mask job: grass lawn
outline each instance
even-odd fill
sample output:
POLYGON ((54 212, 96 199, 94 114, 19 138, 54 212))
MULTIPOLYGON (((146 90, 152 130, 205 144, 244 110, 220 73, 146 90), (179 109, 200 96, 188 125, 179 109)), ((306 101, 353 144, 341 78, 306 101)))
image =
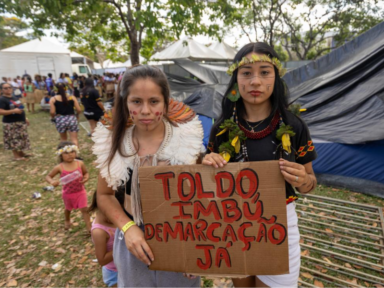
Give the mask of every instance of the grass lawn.
MULTIPOLYGON (((57 159, 54 153, 59 140, 59 136, 54 125, 50 123, 48 113, 44 112, 27 115, 30 121, 29 134, 34 156, 27 161, 12 161, 12 152, 4 151, 2 141, 0 145, 0 193, 1 201, 0 218, 2 222, 0 229, 0 286, 15 286, 64 287, 105 286, 102 280, 101 269, 98 264, 92 261, 95 257, 91 239, 84 236, 85 227, 80 212, 73 212, 72 218, 73 226, 69 232, 64 231, 64 208, 59 187, 53 192, 43 192, 42 188, 47 185, 44 179, 47 174, 57 163, 57 159), (41 199, 32 199, 33 192, 41 192, 41 199), (56 270, 52 269, 53 265, 58 263, 56 270)), ((90 173, 90 179, 86 184, 89 202, 92 194, 96 187, 97 172, 91 161, 95 160, 91 153, 92 141, 81 127, 79 134, 79 139, 81 155, 90 173)), ((314 194, 378 206, 384 206, 384 200, 348 191, 319 186, 314 194)), ((213 281, 205 281, 206 286, 213 281)), ((2 127, 0 127, 0 133, 2 136, 2 127)), ((81 121, 86 121, 82 116, 81 121)))

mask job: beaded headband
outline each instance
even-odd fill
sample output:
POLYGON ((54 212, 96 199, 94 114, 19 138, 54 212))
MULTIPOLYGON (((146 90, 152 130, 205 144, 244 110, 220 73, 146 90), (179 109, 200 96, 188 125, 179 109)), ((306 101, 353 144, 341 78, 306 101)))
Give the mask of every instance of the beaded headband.
POLYGON ((58 157, 59 156, 64 153, 68 153, 73 152, 79 153, 79 150, 77 146, 75 145, 67 145, 62 148, 58 149, 55 153, 58 157))
POLYGON ((241 61, 236 63, 232 64, 227 71, 227 74, 231 76, 233 75, 233 72, 241 66, 248 64, 252 64, 256 62, 268 62, 275 66, 277 68, 279 72, 279 76, 281 77, 285 74, 286 70, 287 69, 283 68, 281 62, 275 57, 271 58, 268 56, 264 54, 260 56, 252 53, 251 58, 243 57, 241 61))

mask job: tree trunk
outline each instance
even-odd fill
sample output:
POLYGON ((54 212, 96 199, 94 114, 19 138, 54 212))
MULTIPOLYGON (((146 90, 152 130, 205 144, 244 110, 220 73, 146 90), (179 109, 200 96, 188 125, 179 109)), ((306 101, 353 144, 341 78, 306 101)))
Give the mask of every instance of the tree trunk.
POLYGON ((131 60, 132 65, 135 65, 140 64, 139 52, 140 50, 140 45, 137 41, 136 39, 132 39, 131 44, 130 58, 131 60))

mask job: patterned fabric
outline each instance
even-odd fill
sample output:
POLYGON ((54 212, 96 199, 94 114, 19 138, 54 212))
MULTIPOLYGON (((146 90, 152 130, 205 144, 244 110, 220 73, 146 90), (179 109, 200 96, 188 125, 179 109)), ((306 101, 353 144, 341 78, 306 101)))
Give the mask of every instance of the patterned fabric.
POLYGON ((27 131, 27 124, 24 122, 15 122, 13 123, 3 123, 4 145, 5 150, 17 150, 15 151, 29 150, 30 148, 30 144, 29 137, 27 131))
POLYGON ((59 133, 63 133, 67 131, 72 132, 78 132, 79 130, 78 123, 77 119, 75 115, 59 115, 61 116, 56 116, 55 120, 56 122, 56 128, 59 133))

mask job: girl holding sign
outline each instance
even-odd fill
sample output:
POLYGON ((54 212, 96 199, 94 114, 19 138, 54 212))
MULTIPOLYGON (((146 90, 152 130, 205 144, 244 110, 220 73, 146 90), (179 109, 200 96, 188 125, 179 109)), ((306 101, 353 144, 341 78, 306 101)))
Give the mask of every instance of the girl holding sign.
POLYGON ((100 170, 97 189, 97 198, 98 206, 102 213, 118 227, 114 243, 113 256, 118 272, 118 287, 200 287, 200 277, 184 277, 182 273, 149 270, 148 267, 155 258, 144 237, 139 185, 138 180, 138 170, 140 166, 180 165, 195 164, 202 147, 203 132, 201 124, 194 112, 181 103, 170 101, 170 91, 166 77, 162 71, 153 67, 144 65, 131 67, 125 72, 120 85, 120 90, 115 102, 113 122, 108 124, 108 119, 104 120, 106 127, 99 123, 92 137, 95 143, 93 151, 97 157, 96 161, 100 170), (116 190, 123 191, 125 197, 123 209, 115 197, 116 190))
POLYGON ((300 267, 300 238, 294 202, 297 198, 295 189, 301 193, 308 193, 316 187, 316 178, 313 171, 311 162, 317 157, 307 126, 302 119, 287 110, 288 88, 281 78, 284 72, 276 52, 267 44, 258 42, 245 45, 236 55, 232 65, 227 72, 231 77, 228 88, 222 102, 222 113, 212 129, 207 153, 202 164, 221 167, 231 162, 279 160, 281 172, 286 182, 286 194, 290 274, 267 276, 252 276, 241 279, 233 279, 234 285, 238 287, 297 287, 300 267))

